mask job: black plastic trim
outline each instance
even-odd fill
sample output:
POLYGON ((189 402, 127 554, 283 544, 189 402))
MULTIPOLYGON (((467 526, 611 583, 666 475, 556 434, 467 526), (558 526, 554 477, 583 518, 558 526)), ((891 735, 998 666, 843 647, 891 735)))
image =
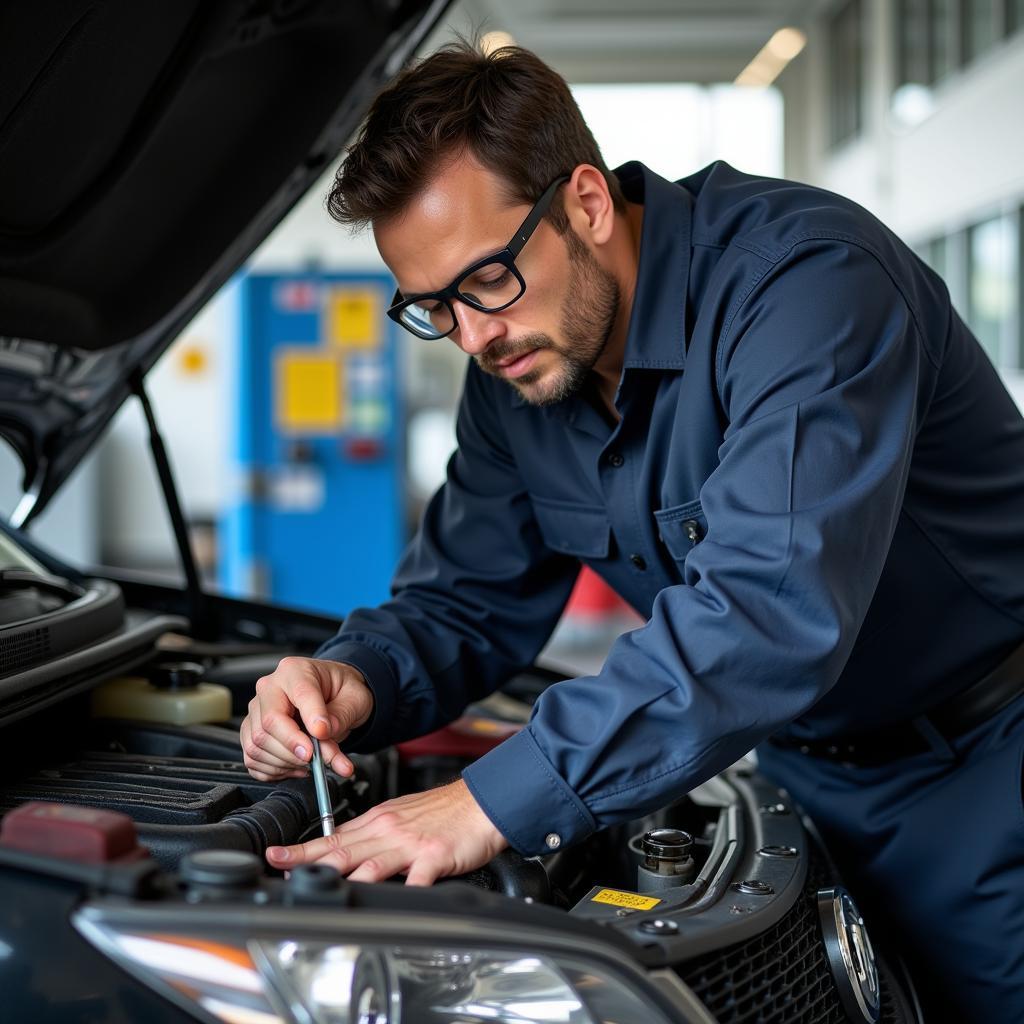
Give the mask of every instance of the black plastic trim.
POLYGON ((0 680, 0 725, 5 726, 49 706, 63 701, 74 694, 90 689, 111 673, 127 671, 154 656, 156 639, 166 632, 184 628, 187 624, 184 619, 170 616, 142 616, 129 614, 121 630, 95 644, 0 680))
MULTIPOLYGON (((60 608, 0 628, 0 699, 5 691, 6 678, 16 673, 23 673, 33 665, 93 644, 96 638, 109 635, 124 625, 124 602, 120 589, 110 581, 95 579, 85 584, 83 594, 60 608), (24 647, 27 653, 20 659, 16 653, 10 657, 13 663, 8 666, 5 651, 24 647)), ((38 585, 49 587, 51 582, 41 577, 38 585)))

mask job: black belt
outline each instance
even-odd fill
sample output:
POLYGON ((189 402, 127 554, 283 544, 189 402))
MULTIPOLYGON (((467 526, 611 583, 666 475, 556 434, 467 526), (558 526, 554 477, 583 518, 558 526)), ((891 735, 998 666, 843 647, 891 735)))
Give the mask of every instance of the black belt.
POLYGON ((927 714, 916 720, 923 728, 919 728, 911 721, 867 733, 853 734, 828 738, 803 740, 786 736, 772 736, 769 742, 777 746, 798 751, 809 756, 859 765, 879 764, 934 749, 926 736, 927 722, 944 740, 951 741, 991 718, 1024 692, 1024 644, 1021 644, 995 668, 965 690, 929 710, 927 714))

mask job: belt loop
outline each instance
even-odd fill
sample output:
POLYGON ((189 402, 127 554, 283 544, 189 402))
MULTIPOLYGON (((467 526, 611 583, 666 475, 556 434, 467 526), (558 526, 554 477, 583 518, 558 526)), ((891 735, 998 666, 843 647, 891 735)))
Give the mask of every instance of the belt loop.
POLYGON ((934 753, 942 760, 951 762, 957 760, 957 753, 943 734, 927 716, 923 715, 912 719, 911 724, 931 748, 934 753))

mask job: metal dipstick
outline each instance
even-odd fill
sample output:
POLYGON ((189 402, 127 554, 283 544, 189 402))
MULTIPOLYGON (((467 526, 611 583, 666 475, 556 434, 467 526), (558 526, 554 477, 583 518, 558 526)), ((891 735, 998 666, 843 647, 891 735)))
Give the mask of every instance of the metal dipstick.
POLYGON ((313 748, 311 768, 316 797, 324 837, 332 835, 335 829, 335 823, 320 746, 317 738, 311 736, 313 748))

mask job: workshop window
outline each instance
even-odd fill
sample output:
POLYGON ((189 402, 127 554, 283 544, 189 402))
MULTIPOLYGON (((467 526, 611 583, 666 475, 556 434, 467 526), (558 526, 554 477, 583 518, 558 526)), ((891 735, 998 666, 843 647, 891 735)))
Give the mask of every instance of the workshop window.
POLYGON ((965 63, 976 59, 992 47, 998 38, 997 27, 997 0, 964 0, 963 15, 964 52, 965 63))
POLYGON ((1024 0, 1008 0, 1007 13, 1007 35, 1024 29, 1024 0))
POLYGON ((968 232, 968 288, 967 319, 970 326, 997 367, 1004 369, 1019 369, 1021 364, 1018 310, 1020 287, 1018 217, 1007 214, 992 218, 971 227, 968 232))
POLYGON ((861 0, 848 0, 835 11, 828 24, 830 71, 830 140, 833 149, 857 137, 863 129, 864 47, 864 29, 863 6, 861 0))
POLYGON ((904 0, 896 6, 896 14, 899 45, 899 85, 909 84, 930 85, 933 81, 931 34, 933 23, 931 16, 931 0, 904 0))
POLYGON ((902 119, 914 123, 921 118, 913 116, 921 101, 907 105, 907 87, 931 87, 955 71, 968 65, 996 47, 1003 39, 1024 28, 1024 0, 897 0, 894 10, 898 62, 896 78, 897 95, 894 100, 894 108, 902 119), (910 113, 910 118, 902 118, 903 113, 910 113))
POLYGON ((938 82, 955 70, 959 63, 959 0, 930 0, 930 27, 929 36, 932 73, 932 82, 938 82))
POLYGON ((945 236, 934 239, 927 244, 925 257, 926 261, 945 281, 949 273, 949 241, 945 236))

